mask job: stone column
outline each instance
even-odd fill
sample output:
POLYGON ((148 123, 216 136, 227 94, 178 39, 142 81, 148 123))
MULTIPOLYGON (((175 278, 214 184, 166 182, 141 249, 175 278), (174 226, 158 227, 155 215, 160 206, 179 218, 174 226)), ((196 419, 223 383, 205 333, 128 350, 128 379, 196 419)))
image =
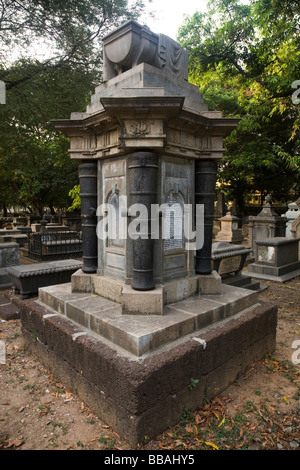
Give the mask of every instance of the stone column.
POLYGON ((210 274, 212 271, 211 255, 212 251, 213 225, 214 213, 215 187, 216 183, 217 163, 211 160, 196 160, 195 165, 195 204, 204 204, 204 244, 202 248, 196 251, 196 259, 195 270, 196 274, 210 274))
MULTIPOLYGON (((154 257, 153 250, 154 246, 151 237, 151 204, 157 203, 157 189, 158 167, 158 157, 155 153, 141 151, 131 154, 128 160, 129 188, 130 207, 134 204, 143 204, 147 210, 148 216, 145 224, 141 224, 147 226, 147 233, 143 233, 143 238, 140 237, 133 241, 133 258, 132 262, 133 268, 133 277, 131 285, 133 289, 143 291, 152 290, 155 286, 153 275, 153 261, 154 257)), ((141 220, 138 214, 136 215, 141 220)))
POLYGON ((79 173, 80 185, 81 209, 82 228, 83 248, 83 272, 88 273, 95 273, 97 270, 97 235, 96 231, 97 219, 96 215, 97 203, 97 161, 81 163, 78 168, 79 173))

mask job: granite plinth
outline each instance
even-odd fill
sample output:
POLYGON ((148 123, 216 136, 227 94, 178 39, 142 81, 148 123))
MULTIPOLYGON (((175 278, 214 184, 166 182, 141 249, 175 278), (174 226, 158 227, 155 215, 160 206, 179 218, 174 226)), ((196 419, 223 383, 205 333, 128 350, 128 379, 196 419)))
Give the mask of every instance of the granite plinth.
MULTIPOLYGON (((112 345, 122 348, 125 352, 140 357, 188 334, 192 334, 198 330, 211 324, 229 317, 240 311, 254 307, 257 303, 257 293, 249 290, 223 285, 221 294, 193 296, 188 299, 166 305, 163 314, 151 315, 123 314, 122 305, 98 295, 86 293, 74 293, 71 289, 71 283, 40 288, 39 293, 39 303, 55 312, 65 316, 95 334, 110 341, 112 345)), ((153 308, 148 303, 148 309, 153 308)))
POLYGON ((230 384, 248 367, 275 349, 276 341, 277 307, 265 304, 238 312, 231 316, 195 331, 158 349, 151 354, 140 357, 124 353, 123 349, 114 345, 100 335, 96 335, 81 325, 33 300, 22 301, 20 313, 23 337, 28 348, 69 390, 75 393, 133 449, 144 442, 146 436, 151 439, 179 421, 185 407, 193 410, 201 406, 204 398, 210 399, 222 392, 230 384), (192 377, 199 381, 193 392, 188 388, 192 377))

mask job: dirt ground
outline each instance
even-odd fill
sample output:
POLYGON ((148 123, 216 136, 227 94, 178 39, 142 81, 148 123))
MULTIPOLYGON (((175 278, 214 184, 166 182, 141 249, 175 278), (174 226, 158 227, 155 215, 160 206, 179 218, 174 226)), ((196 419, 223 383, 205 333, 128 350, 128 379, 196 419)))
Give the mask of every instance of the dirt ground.
MULTIPOLYGON (((149 450, 180 449, 224 450, 241 449, 300 450, 300 277, 282 284, 263 281, 267 288, 260 293, 261 300, 274 303, 279 306, 277 337, 277 348, 271 357, 264 358, 250 368, 219 396, 210 402, 200 403, 197 411, 184 410, 182 418, 179 423, 145 445, 141 449, 149 450)), ((81 402, 79 398, 71 393, 25 349, 23 342, 19 320, 6 321, 0 320, 0 342, 6 347, 5 364, 0 364, 0 450, 120 450, 129 448, 120 440, 118 435, 81 402)))

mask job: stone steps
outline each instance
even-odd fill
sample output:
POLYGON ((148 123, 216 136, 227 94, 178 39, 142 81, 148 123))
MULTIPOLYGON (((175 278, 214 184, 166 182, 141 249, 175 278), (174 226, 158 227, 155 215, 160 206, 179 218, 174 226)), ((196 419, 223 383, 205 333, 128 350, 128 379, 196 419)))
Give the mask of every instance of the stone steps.
POLYGON ((240 287, 251 290, 255 290, 259 291, 261 289, 259 281, 251 278, 252 277, 240 273, 240 274, 227 277, 222 279, 222 282, 227 285, 235 286, 240 287))
POLYGON ((63 284, 40 288, 38 302, 48 308, 51 313, 64 315, 71 320, 82 326, 85 332, 90 332, 108 340, 114 345, 135 356, 139 357, 167 345, 173 341, 179 340, 187 335, 192 335, 204 328, 254 306, 257 305, 257 292, 235 287, 222 285, 221 295, 205 295, 197 296, 165 306, 163 315, 122 315, 122 307, 119 303, 88 293, 72 293, 71 283, 63 284))

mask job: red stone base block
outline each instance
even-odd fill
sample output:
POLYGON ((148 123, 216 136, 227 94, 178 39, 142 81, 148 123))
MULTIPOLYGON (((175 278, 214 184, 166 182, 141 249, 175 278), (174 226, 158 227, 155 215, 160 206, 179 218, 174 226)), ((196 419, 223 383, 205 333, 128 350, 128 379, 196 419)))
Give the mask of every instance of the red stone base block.
POLYGON ((181 339, 141 359, 127 354, 100 337, 91 335, 81 327, 60 314, 53 314, 33 300, 25 300, 20 309, 23 336, 30 351, 71 391, 79 396, 81 400, 118 433, 133 449, 143 443, 145 436, 153 438, 180 420, 184 407, 192 410, 201 407, 204 398, 210 399, 221 392, 229 385, 250 365, 275 349, 277 317, 277 307, 269 304, 261 304, 254 310, 246 310, 227 319, 216 323, 200 331, 195 335, 181 339), (199 381, 192 391, 188 386, 192 379, 199 381))

